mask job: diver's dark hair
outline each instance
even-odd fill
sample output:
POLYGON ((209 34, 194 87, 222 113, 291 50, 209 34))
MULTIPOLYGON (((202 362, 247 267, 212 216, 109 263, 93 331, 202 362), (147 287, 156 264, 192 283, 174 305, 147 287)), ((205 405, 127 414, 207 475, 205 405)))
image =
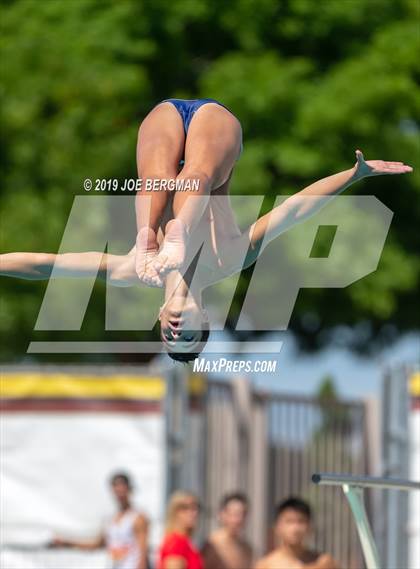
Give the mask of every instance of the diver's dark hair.
POLYGON ((122 481, 130 491, 133 487, 131 479, 127 473, 123 472, 115 472, 110 478, 110 484, 113 485, 117 482, 118 482, 122 481))
POLYGON ((276 521, 282 513, 287 510, 292 510, 298 512, 302 514, 310 521, 312 517, 312 512, 310 507, 307 502, 298 497, 291 496, 277 505, 275 509, 275 513, 274 516, 276 521))
MULTIPOLYGON (((168 351, 168 356, 172 359, 176 361, 187 363, 194 360, 199 357, 201 352, 176 352, 168 351)), ((202 335, 200 341, 204 345, 208 340, 210 333, 209 327, 205 327, 202 331, 202 335)))

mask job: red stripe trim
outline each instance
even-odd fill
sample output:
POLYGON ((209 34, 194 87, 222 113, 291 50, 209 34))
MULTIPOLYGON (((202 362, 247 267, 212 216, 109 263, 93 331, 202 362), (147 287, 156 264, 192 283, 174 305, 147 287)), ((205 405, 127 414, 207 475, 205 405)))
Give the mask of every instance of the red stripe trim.
POLYGON ((121 412, 162 413, 163 407, 160 401, 137 401, 115 400, 71 399, 31 398, 20 398, 18 399, 4 399, 0 401, 0 411, 5 412, 52 412, 56 411, 69 412, 75 411, 88 412, 111 412, 116 411, 121 412))

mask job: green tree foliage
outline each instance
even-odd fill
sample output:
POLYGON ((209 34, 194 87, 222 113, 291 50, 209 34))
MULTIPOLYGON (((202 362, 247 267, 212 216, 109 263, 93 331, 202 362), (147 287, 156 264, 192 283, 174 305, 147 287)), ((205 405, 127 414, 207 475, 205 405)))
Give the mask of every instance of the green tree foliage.
MULTIPOLYGON (((366 157, 399 160, 418 167, 419 144, 418 117, 420 100, 418 87, 419 3, 413 0, 235 0, 231 2, 184 0, 126 0, 119 2, 104 0, 16 0, 2 3, 0 119, 2 138, 2 251, 57 251, 74 196, 82 193, 83 178, 135 177, 135 139, 140 121, 154 104, 165 97, 215 97, 231 107, 243 124, 245 149, 232 180, 232 194, 265 194, 264 211, 270 207, 277 193, 293 193, 316 179, 353 165, 355 148, 362 148, 366 157)), ((344 290, 306 289, 299 297, 291 325, 305 347, 316 347, 329 340, 327 331, 342 323, 353 325, 363 320, 370 321, 362 341, 368 346, 387 323, 402 331, 416 328, 416 289, 420 266, 415 254, 419 247, 417 226, 420 215, 420 181, 416 170, 411 176, 380 178, 361 182, 351 192, 375 194, 396 213, 377 272, 344 290), (309 311, 319 324, 307 327, 309 311)), ((9 359, 26 351, 46 284, 2 279, 1 327, 7 334, 5 357, 9 359)), ((82 331, 95 340, 103 335, 104 286, 98 285, 82 331)), ((233 311, 237 311, 248 280, 244 277, 233 311)))
POLYGON ((329 376, 326 376, 320 386, 318 392, 318 401, 320 405, 320 409, 322 414, 322 419, 321 426, 314 436, 321 439, 328 433, 332 431, 338 430, 344 433, 348 428, 349 430, 350 420, 346 407, 341 403, 335 387, 333 378, 329 376))

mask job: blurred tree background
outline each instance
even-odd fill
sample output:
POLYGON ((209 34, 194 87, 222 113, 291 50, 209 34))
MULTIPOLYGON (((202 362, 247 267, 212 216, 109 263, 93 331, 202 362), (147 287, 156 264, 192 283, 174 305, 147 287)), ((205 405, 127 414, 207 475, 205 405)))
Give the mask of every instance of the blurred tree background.
MULTIPOLYGON (((171 0, 45 0, 1 0, 1 130, 2 138, 1 251, 57 251, 75 195, 83 194, 83 178, 135 178, 135 149, 138 124, 154 104, 167 97, 213 97, 230 107, 244 126, 244 151, 232 179, 232 194, 265 194, 264 212, 270 208, 277 194, 292 194, 315 180, 352 166, 356 147, 363 150, 367 159, 402 160, 417 169, 408 177, 381 177, 358 183, 351 192, 377 195, 395 214, 377 271, 346 289, 306 289, 301 292, 290 324, 303 349, 316 349, 333 340, 337 325, 354 327, 345 342, 356 350, 370 349, 418 327, 419 227, 420 213, 419 142, 419 17, 419 0, 281 0, 171 0)), ((105 285, 97 283, 81 333, 32 332, 47 283, 3 278, 1 300, 2 360, 21 359, 31 339, 121 339, 121 333, 103 332, 105 285)), ((251 269, 242 277, 231 318, 237 314, 251 269)), ((127 333, 127 338, 143 338, 141 333, 127 333)))

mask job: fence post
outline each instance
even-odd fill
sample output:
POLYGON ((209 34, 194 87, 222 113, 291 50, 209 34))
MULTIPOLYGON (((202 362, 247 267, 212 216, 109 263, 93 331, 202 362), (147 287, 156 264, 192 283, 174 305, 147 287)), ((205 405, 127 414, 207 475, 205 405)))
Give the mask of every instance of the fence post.
POLYGON ((266 400, 254 393, 253 400, 252 425, 250 436, 250 455, 251 459, 250 466, 250 482, 249 491, 251 499, 250 532, 250 537, 254 552, 258 557, 264 555, 267 538, 266 530, 267 514, 268 476, 268 424, 266 400))
MULTIPOLYGON (((408 427, 409 405, 407 379, 404 368, 388 369, 384 378, 382 423, 383 431, 383 476, 408 478, 408 447, 409 431, 408 427)), ((386 497, 382 519, 386 521, 382 536, 383 556, 384 563, 388 567, 407 567, 408 561, 408 537, 406 521, 408 517, 408 495, 400 496, 393 492, 389 492, 386 497)))
POLYGON ((249 381, 242 377, 234 378, 232 383, 234 403, 236 414, 235 418, 238 437, 239 451, 239 486, 242 490, 247 491, 249 487, 250 453, 250 439, 252 416, 252 401, 251 390, 249 381))
POLYGON ((175 367, 167 372, 166 381, 165 414, 166 418, 166 447, 167 451, 166 472, 166 503, 174 490, 182 488, 183 484, 183 474, 185 458, 186 435, 188 426, 188 406, 189 398, 186 374, 183 370, 175 367))

